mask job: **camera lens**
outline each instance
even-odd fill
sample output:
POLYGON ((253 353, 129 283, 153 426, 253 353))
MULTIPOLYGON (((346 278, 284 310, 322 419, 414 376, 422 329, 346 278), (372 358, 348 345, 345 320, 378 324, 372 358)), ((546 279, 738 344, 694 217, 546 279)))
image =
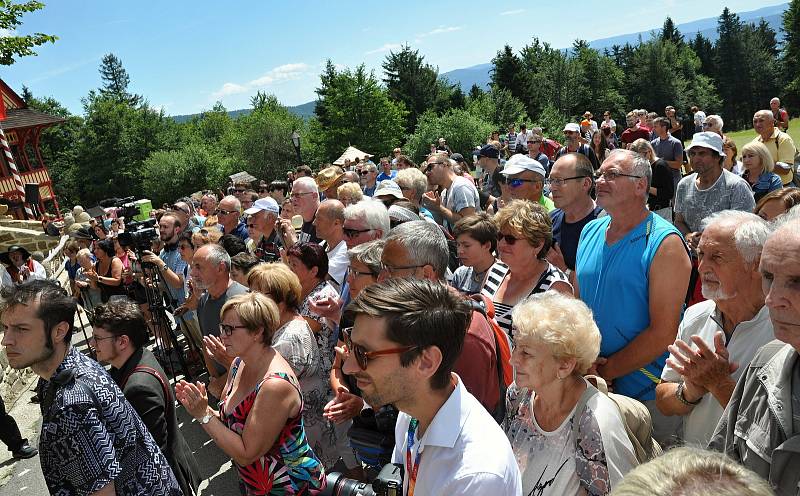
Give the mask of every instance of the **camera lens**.
POLYGON ((370 484, 365 483, 352 479, 347 478, 343 474, 336 472, 327 473, 327 487, 319 496, 376 496, 370 484))

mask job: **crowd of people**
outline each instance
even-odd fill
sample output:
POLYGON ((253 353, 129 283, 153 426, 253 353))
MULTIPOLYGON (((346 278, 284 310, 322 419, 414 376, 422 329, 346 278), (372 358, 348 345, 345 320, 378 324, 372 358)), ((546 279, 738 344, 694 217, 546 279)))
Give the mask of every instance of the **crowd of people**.
MULTIPOLYGON (((31 367, 41 378, 38 394, 43 418, 39 447, 43 473, 52 494, 195 494, 203 476, 176 420, 176 408, 184 408, 237 467, 241 494, 318 494, 338 474, 368 482, 389 462, 403 467, 403 495, 501 494, 505 495, 660 494, 797 494, 800 403, 800 213, 795 144, 785 131, 789 118, 776 100, 752 118, 757 137, 740 149, 723 133, 723 118, 694 109, 695 130, 683 130, 672 106, 663 113, 631 110, 620 129, 608 111, 599 125, 590 112, 563 127, 562 143, 524 125, 493 134, 474 148, 472 164, 440 138, 420 165, 398 149, 374 163, 370 154, 313 171, 305 165, 272 182, 232 184, 224 195, 200 191, 153 212, 159 234, 148 251, 131 245, 121 220, 98 218, 75 230, 65 250, 69 289, 50 281, 23 247, 11 247, 3 256, 3 343, 12 368, 31 367), (91 313, 93 354, 110 372, 71 345, 78 304, 91 313), (153 285, 168 309, 172 330, 153 325, 153 285), (202 380, 171 383, 166 371, 177 367, 202 380)), ((0 404, 2 439, 18 459, 36 455, 0 404)))

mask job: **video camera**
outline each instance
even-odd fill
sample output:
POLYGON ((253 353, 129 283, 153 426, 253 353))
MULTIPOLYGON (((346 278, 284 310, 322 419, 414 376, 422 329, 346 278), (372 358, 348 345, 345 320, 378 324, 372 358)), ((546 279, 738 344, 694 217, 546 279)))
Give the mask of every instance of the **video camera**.
POLYGON ((403 491, 402 468, 400 465, 392 464, 386 464, 371 483, 366 483, 345 477, 342 473, 336 472, 329 472, 326 477, 327 485, 325 490, 320 493, 320 496, 401 496, 403 491))
POLYGON ((118 234, 118 240, 121 245, 132 247, 137 254, 151 249, 152 242, 159 237, 159 233, 156 227, 156 219, 148 219, 148 220, 137 222, 126 222, 125 227, 125 231, 118 234))

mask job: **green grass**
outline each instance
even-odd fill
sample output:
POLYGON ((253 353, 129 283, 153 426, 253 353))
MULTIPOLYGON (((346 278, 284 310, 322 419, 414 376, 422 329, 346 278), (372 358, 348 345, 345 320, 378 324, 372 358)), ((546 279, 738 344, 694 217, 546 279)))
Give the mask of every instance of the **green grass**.
MULTIPOLYGON (((757 136, 753 128, 745 130, 729 133, 725 133, 727 137, 733 139, 740 153, 744 144, 753 140, 757 136)), ((796 146, 800 146, 800 118, 790 119, 790 123, 788 133, 792 138, 796 146)))

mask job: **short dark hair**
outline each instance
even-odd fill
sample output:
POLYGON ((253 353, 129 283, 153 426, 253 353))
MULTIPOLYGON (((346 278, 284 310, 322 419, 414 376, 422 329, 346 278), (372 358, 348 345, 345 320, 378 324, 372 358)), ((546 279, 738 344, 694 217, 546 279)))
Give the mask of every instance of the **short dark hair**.
POLYGON ((654 120, 654 125, 664 127, 668 130, 671 128, 671 122, 668 118, 664 117, 659 117, 654 120))
POLYGON ((262 262, 257 257, 247 252, 241 252, 232 257, 231 258, 231 266, 236 268, 242 272, 246 276, 252 268, 262 262))
POLYGON ((240 253, 248 251, 245 242, 239 237, 235 235, 231 234, 225 234, 219 239, 218 244, 232 257, 240 253))
POLYGON ((2 312, 19 305, 29 305, 38 300, 36 317, 43 321, 48 346, 52 348, 52 339, 49 332, 61 322, 69 323, 69 329, 64 338, 64 343, 70 343, 72 334, 74 330, 74 320, 77 307, 75 300, 68 295, 66 290, 53 280, 34 279, 7 287, 2 290, 2 312))
POLYGON ((101 327, 116 337, 124 336, 128 336, 131 341, 137 349, 143 347, 148 343, 149 339, 146 322, 142 313, 137 304, 131 300, 123 298, 124 299, 115 299, 95 307, 93 327, 101 327))
POLYGON ((95 246, 105 252, 108 257, 115 257, 116 252, 113 239, 109 238, 99 241, 95 246))
POLYGON ((477 214, 460 219, 455 225, 453 229, 453 237, 457 239, 460 235, 465 234, 471 237, 482 244, 489 242, 491 245, 491 251, 495 253, 497 246, 497 237, 498 231, 496 225, 489 214, 482 212, 477 214))
POLYGON ((329 265, 328 255, 322 247, 315 243, 304 242, 293 245, 286 253, 287 257, 292 256, 298 258, 308 270, 317 267, 317 278, 324 279, 328 275, 329 265))
POLYGON ((254 202, 259 199, 259 197, 258 192, 252 189, 249 189, 244 192, 244 195, 249 195, 252 202, 254 202))
POLYGON ((295 174, 302 173, 309 177, 313 177, 313 173, 311 168, 309 166, 305 165, 300 165, 302 166, 298 166, 295 170, 295 174))
POLYGON ((436 346, 442 354, 442 361, 438 369, 431 378, 431 387, 440 390, 446 388, 450 383, 450 374, 457 359, 461 353, 465 336, 472 317, 471 307, 463 297, 449 290, 447 286, 438 281, 423 279, 394 278, 369 286, 362 291, 348 307, 347 311, 357 316, 361 314, 386 320, 386 338, 401 345, 417 346, 419 348, 400 354, 400 362, 403 367, 408 366, 425 348, 436 346))
POLYGON ((287 182, 282 180, 275 180, 268 184, 268 191, 271 192, 277 190, 282 190, 284 196, 290 190, 289 186, 287 182))

